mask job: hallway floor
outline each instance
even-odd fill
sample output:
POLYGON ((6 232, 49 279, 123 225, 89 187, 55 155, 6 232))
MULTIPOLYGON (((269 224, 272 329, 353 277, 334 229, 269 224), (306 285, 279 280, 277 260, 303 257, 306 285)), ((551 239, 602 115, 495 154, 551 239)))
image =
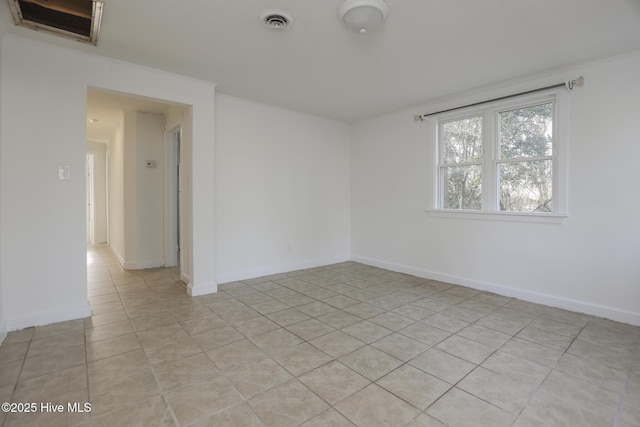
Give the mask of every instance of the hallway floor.
POLYGON ((526 426, 640 426, 640 328, 589 316, 350 262, 220 285, 218 294, 189 298, 175 268, 124 272, 107 247, 89 249, 89 296, 93 317, 11 332, 0 347, 0 402, 37 403, 37 413, 0 413, 0 425, 9 426, 299 426, 471 426, 475 427, 526 426), (70 413, 67 404, 90 402, 92 411, 70 413), (42 412, 41 403, 64 404, 63 412, 42 412))

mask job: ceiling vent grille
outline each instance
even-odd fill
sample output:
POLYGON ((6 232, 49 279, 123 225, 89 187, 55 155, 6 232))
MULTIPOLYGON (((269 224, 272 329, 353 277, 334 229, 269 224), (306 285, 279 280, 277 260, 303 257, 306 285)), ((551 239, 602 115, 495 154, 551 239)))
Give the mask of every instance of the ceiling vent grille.
POLYGON ((272 9, 263 11, 261 15, 261 20, 264 26, 269 29, 277 31, 283 31, 287 29, 292 25, 293 21, 290 15, 286 12, 282 10, 272 9))

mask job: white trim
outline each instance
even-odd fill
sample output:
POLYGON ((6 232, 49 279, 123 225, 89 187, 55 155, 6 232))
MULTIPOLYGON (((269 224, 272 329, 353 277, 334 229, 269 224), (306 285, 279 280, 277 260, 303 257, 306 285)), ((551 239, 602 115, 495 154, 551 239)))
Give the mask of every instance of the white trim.
POLYGON ((125 261, 123 257, 119 252, 113 245, 109 245, 110 250, 111 250, 121 266, 124 268, 125 261))
POLYGON ((276 266, 265 267, 223 274, 218 276, 217 279, 218 283, 226 283, 254 278, 276 274, 284 273, 293 271, 319 267, 344 262, 348 261, 352 258, 346 256, 341 256, 319 259, 296 263, 287 264, 283 264, 276 266))
POLYGON ((180 280, 186 284, 190 283, 190 277, 186 272, 182 271, 180 273, 180 280))
POLYGON ((126 262, 122 263, 122 267, 126 270, 139 270, 153 268, 164 267, 164 259, 156 259, 154 260, 146 260, 131 262, 126 262))
POLYGON ((564 309, 576 312, 587 314, 633 325, 640 326, 640 313, 592 303, 537 292, 523 289, 519 289, 499 284, 489 283, 413 267, 370 258, 354 256, 351 261, 412 275, 426 279, 435 280, 489 292, 526 301, 564 309))
POLYGON ((191 283, 187 283, 187 292, 189 296, 194 297, 208 294, 217 293, 217 283, 199 284, 195 286, 191 283))
POLYGON ((53 323, 84 318, 92 316, 91 309, 87 301, 87 303, 74 309, 66 309, 61 311, 57 310, 51 310, 8 320, 7 325, 8 330, 12 331, 22 329, 28 327, 45 325, 53 323))
POLYGON ((562 224, 568 218, 568 214, 554 213, 541 213, 519 212, 480 211, 462 210, 429 209, 424 210, 432 217, 437 218, 464 219, 489 220, 498 221, 526 222, 543 223, 562 224))

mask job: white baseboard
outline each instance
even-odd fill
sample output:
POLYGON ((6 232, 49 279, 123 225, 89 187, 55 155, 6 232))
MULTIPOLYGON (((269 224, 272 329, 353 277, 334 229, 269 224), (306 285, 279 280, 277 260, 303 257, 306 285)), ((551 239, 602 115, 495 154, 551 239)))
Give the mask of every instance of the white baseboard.
POLYGON ((7 330, 12 331, 34 326, 40 326, 58 322, 79 319, 91 316, 91 310, 89 304, 85 304, 74 308, 68 308, 61 310, 51 310, 12 319, 7 319, 7 330))
POLYGON ((236 272, 217 275, 217 283, 226 283, 254 278, 276 274, 284 273, 298 270, 318 267, 349 261, 350 257, 346 255, 345 256, 333 257, 313 260, 296 263, 278 265, 259 268, 236 272))
POLYGON ((125 270, 139 270, 153 268, 164 267, 164 259, 157 259, 153 260, 146 260, 131 262, 126 261, 121 263, 125 270))
POLYGON ((186 284, 189 284, 190 280, 190 276, 186 273, 182 271, 180 273, 180 280, 186 284))
POLYGON ((524 289, 519 289, 503 285, 485 282, 408 266, 365 257, 354 256, 350 260, 357 262, 394 271, 413 275, 418 277, 435 280, 489 292, 530 302, 541 304, 605 318, 616 321, 633 325, 640 326, 640 313, 592 303, 546 294, 524 289))

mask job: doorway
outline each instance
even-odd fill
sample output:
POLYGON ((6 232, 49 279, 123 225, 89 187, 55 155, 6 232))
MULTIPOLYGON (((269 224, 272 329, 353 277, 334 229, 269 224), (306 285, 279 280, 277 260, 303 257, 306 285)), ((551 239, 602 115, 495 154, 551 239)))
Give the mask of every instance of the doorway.
POLYGON ((164 244, 165 252, 164 256, 165 260, 165 267, 183 266, 181 249, 182 243, 181 237, 182 221, 182 202, 181 165, 181 143, 182 127, 179 125, 166 133, 165 142, 165 212, 165 240, 164 244))
POLYGON ((94 208, 95 204, 94 177, 94 155, 87 153, 86 156, 86 228, 87 242, 90 246, 95 244, 95 212, 94 208))

